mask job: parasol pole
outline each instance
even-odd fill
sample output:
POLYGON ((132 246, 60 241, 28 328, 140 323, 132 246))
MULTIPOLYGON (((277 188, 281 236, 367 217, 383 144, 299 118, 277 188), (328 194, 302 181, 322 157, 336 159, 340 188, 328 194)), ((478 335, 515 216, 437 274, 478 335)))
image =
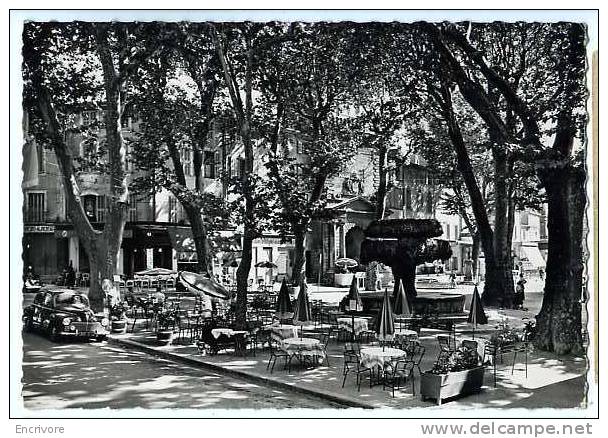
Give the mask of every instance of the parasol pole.
MULTIPOLYGON (((473 326, 473 341, 475 338, 475 332, 477 324, 477 295, 474 290, 473 299, 473 319, 474 317, 473 326)), ((477 282, 476 285, 477 287, 477 282)))
MULTIPOLYGON (((385 311, 384 305, 387 303, 383 302, 383 306, 381 320, 380 322, 382 326, 383 330, 383 337, 382 344, 383 352, 385 351, 386 335, 386 324, 382 324, 382 319, 384 318, 385 314, 384 309, 385 311)), ((387 288, 385 288, 385 296, 384 298, 386 301, 387 297, 387 288)))
POLYGON ((322 266, 322 252, 320 252, 319 255, 319 263, 318 276, 317 289, 317 293, 321 292, 320 291, 321 272, 322 266))

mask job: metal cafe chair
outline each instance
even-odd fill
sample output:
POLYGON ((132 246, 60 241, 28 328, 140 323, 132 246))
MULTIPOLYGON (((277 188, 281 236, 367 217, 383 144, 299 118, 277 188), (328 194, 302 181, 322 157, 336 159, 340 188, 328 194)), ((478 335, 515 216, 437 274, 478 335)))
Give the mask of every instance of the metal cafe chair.
POLYGON ((88 273, 81 273, 80 282, 79 281, 79 286, 85 286, 85 287, 89 286, 90 282, 90 274, 88 273))
POLYGON ((149 293, 150 289, 150 280, 146 277, 145 277, 140 280, 140 290, 143 291, 145 287, 146 290, 146 293, 149 293))
POLYGON ((409 378, 412 383, 412 389, 413 395, 415 395, 414 374, 413 375, 414 365, 412 361, 401 359, 400 360, 385 363, 384 371, 382 380, 383 386, 383 390, 387 388, 387 387, 391 389, 393 398, 395 397, 395 389, 401 389, 401 382, 406 383, 409 378))
POLYGON ((290 372, 290 356, 288 352, 283 350, 279 348, 279 343, 271 338, 269 344, 270 351, 270 355, 268 363, 266 369, 268 370, 272 363, 272 367, 270 369, 271 375, 272 373, 277 359, 282 358, 284 359, 285 368, 287 368, 290 372))
POLYGON ((419 374, 423 374, 421 372, 420 364, 424 356, 426 348, 418 343, 415 343, 407 352, 407 361, 411 362, 413 366, 412 371, 413 373, 413 369, 417 367, 419 374))
POLYGON ((370 387, 371 389, 373 382, 372 369, 361 364, 360 348, 357 343, 346 343, 344 351, 343 370, 342 369, 343 377, 342 389, 344 387, 348 374, 355 374, 358 391, 360 391, 362 378, 365 374, 369 374, 370 387))

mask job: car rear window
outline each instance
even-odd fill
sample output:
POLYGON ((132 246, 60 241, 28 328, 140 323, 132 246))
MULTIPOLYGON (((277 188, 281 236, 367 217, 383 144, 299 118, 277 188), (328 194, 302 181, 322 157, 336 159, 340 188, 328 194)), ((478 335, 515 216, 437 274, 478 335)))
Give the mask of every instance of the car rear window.
POLYGON ((88 307, 89 303, 87 297, 83 295, 67 293, 65 293, 61 293, 57 295, 55 301, 56 305, 65 305, 82 304, 88 307))

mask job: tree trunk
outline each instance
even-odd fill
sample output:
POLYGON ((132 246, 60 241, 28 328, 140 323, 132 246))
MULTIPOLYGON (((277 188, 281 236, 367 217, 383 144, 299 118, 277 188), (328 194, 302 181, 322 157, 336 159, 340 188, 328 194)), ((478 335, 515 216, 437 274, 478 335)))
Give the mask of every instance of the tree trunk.
POLYGON ((475 232, 472 236, 472 249, 471 256, 472 260, 473 278, 475 279, 479 275, 478 268, 478 263, 480 252, 480 237, 479 232, 475 232))
POLYGON ((384 218, 386 207, 387 183, 387 156, 388 154, 387 147, 383 144, 378 147, 378 158, 379 182, 376 194, 376 204, 375 219, 380 220, 384 218))
POLYGON ((246 230, 243 238, 242 251, 242 257, 236 272, 237 291, 236 312, 236 324, 238 329, 244 329, 246 324, 247 312, 247 295, 249 275, 252 262, 252 250, 253 236, 246 230))
POLYGON ((583 236, 583 222, 586 203, 585 182, 585 173, 581 170, 568 166, 560 168, 552 167, 538 173, 547 192, 548 215, 548 253, 544 294, 541 310, 536 317, 537 325, 536 346, 541 349, 554 352, 560 355, 569 353, 580 354, 584 352, 581 331, 581 312, 582 274, 584 266, 582 242, 583 236))
POLYGON ((191 204, 184 202, 183 205, 189 220, 197 253, 197 265, 199 273, 203 274, 207 274, 211 277, 213 273, 211 253, 208 239, 207 238, 207 231, 199 208, 191 204))
POLYGON ((494 238, 493 246, 495 263, 488 268, 484 285, 483 302, 487 305, 504 307, 508 308, 512 306, 514 291, 512 272, 512 263, 509 230, 509 201, 507 180, 508 176, 508 163, 506 154, 499 146, 493 149, 494 167, 494 195, 495 207, 494 238))
POLYGON ((305 253, 306 231, 305 229, 298 228, 294 230, 295 245, 294 250, 294 261, 292 271, 291 282, 294 287, 299 286, 303 276, 305 275, 304 271, 305 259, 305 253))
POLYGON ((501 305, 497 297, 503 297, 502 288, 505 280, 512 284, 512 280, 504 279, 504 267, 500 266, 495 258, 494 241, 494 232, 491 228, 484 200, 477 181, 460 127, 453 110, 451 93, 447 83, 442 83, 441 96, 438 100, 443 109, 450 139, 456 153, 458 169, 462 176, 470 198, 472 208, 485 257, 486 276, 482 298, 487 305, 501 305))

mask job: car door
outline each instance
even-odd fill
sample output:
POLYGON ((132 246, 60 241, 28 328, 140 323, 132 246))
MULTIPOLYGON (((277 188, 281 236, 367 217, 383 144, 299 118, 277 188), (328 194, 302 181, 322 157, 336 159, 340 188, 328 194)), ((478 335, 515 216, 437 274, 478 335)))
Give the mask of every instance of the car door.
POLYGON ((51 321, 51 317, 53 312, 53 294, 47 292, 44 296, 44 300, 40 308, 41 327, 46 329, 51 321))
POLYGON ((42 323, 42 309, 44 304, 46 292, 40 292, 36 294, 36 295, 31 306, 31 312, 32 324, 37 327, 40 327, 42 323))

